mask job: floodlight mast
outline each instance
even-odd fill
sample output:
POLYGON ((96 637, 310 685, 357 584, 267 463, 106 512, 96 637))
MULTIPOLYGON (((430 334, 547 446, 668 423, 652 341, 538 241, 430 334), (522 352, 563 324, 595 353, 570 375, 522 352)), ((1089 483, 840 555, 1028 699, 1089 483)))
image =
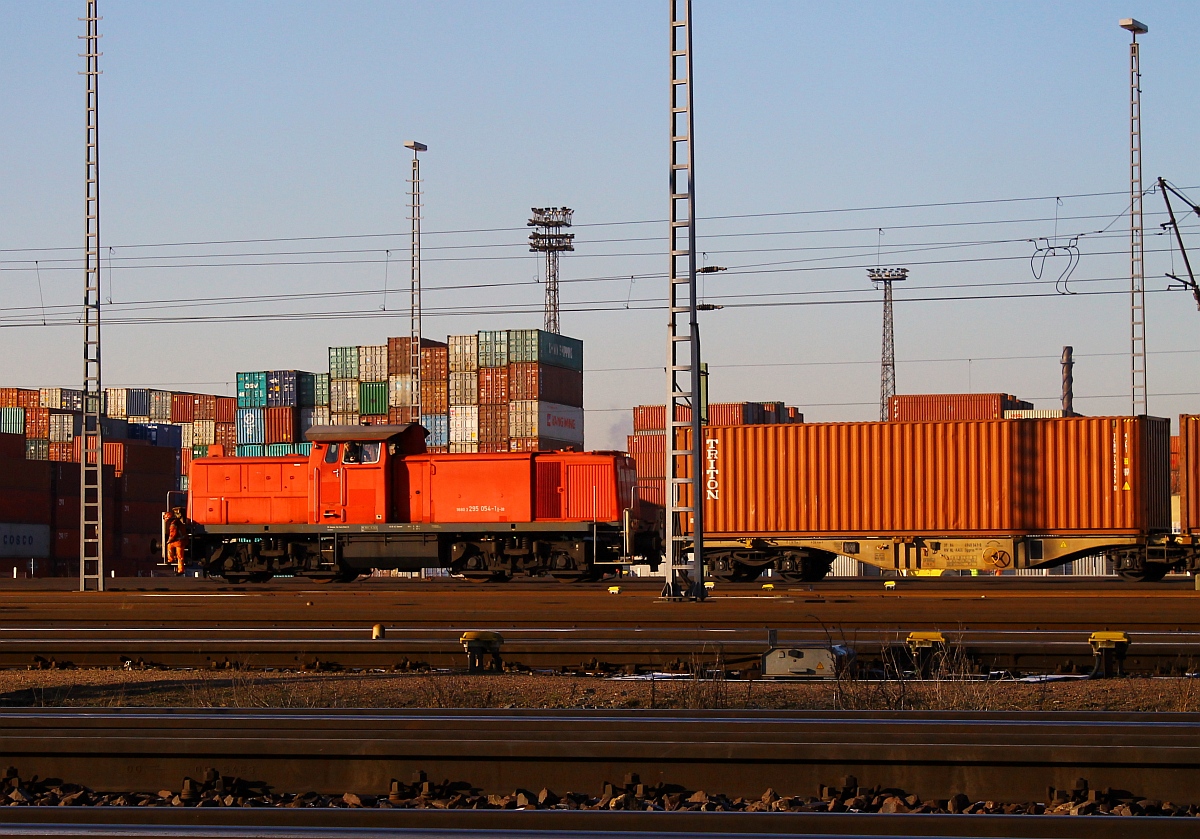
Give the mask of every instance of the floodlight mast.
POLYGON ((907 279, 908 268, 874 268, 868 270, 868 278, 877 288, 882 286, 884 293, 883 326, 881 360, 880 421, 889 420, 889 409, 891 398, 895 395, 896 385, 894 347, 893 308, 893 300, 892 283, 907 279))
POLYGON ((428 150, 428 146, 417 141, 411 140, 404 143, 405 147, 412 150, 410 206, 411 237, 410 242, 410 331, 409 358, 411 386, 409 416, 410 422, 420 423, 422 409, 421 343, 422 327, 421 272, 421 204, 419 153, 428 150))
POLYGON ((543 208, 531 208, 532 215, 527 225, 539 228, 529 235, 530 251, 546 253, 546 289, 544 319, 544 331, 561 334, 559 295, 559 252, 574 251, 574 234, 563 233, 563 229, 572 226, 573 210, 567 207, 547 207, 543 208))
POLYGON ((1140 53, 1137 35, 1148 33, 1148 26, 1135 19, 1129 18, 1120 20, 1120 27, 1131 33, 1130 58, 1130 288, 1131 386, 1131 414, 1136 415, 1148 414, 1147 360, 1146 337, 1143 220, 1142 163, 1140 88, 1140 53))

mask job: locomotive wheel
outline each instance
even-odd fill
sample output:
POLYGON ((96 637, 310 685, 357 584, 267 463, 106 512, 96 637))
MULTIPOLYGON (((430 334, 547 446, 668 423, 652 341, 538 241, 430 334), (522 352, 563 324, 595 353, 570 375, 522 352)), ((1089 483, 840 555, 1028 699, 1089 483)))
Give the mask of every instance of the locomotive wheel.
POLYGON ((747 566, 737 562, 731 582, 752 582, 760 577, 765 568, 758 566, 747 566))

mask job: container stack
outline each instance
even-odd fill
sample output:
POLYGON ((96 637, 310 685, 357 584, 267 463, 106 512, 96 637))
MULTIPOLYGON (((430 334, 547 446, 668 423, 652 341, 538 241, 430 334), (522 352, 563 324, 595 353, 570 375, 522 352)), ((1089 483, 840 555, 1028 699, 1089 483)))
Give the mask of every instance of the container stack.
POLYGON ((1034 410, 1033 404, 1009 394, 995 393, 974 394, 909 394, 892 396, 889 402, 888 418, 895 422, 926 421, 984 420, 1005 418, 1005 412, 1025 412, 1034 410))
POLYGON ((303 441, 303 430, 316 423, 313 417, 322 416, 327 423, 328 408, 314 404, 328 389, 326 375, 296 370, 274 370, 237 373, 238 392, 233 433, 223 432, 215 424, 210 441, 195 436, 190 445, 192 456, 207 456, 207 446, 218 445, 243 457, 266 456, 287 456, 298 453, 307 454, 308 444, 303 441), (317 414, 319 407, 324 409, 323 415, 317 414))

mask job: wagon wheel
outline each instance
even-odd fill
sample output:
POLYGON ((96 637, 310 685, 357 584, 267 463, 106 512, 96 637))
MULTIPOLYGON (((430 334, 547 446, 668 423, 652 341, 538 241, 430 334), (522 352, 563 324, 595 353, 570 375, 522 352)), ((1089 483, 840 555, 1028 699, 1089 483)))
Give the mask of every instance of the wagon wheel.
POLYGON ((504 570, 496 571, 484 570, 486 571, 465 571, 461 572, 461 576, 465 579, 471 582, 481 583, 486 582, 506 582, 511 579, 512 574, 504 570))
POLYGON ((1121 579, 1130 582, 1157 582, 1162 580, 1169 571, 1169 567, 1157 564, 1144 567, 1140 569, 1125 569, 1118 572, 1121 579))

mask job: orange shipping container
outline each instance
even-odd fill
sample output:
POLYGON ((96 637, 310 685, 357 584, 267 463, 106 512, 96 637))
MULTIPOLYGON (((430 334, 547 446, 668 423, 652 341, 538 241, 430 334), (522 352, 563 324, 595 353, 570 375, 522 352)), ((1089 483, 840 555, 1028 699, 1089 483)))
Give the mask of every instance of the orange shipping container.
POLYGON ((230 422, 218 422, 215 426, 215 444, 223 446, 227 448, 231 448, 237 446, 237 428, 236 423, 230 422))
POLYGON ((713 427, 706 430, 706 531, 710 536, 731 538, 767 534, 977 536, 1100 534, 1132 534, 1170 529, 1167 465, 1169 420, 1121 417, 1007 421, 815 424, 713 427))
POLYGON ((215 421, 217 418, 217 413, 218 397, 212 395, 198 394, 193 396, 193 417, 192 421, 203 420, 215 421))
POLYGON ((488 404, 495 405, 509 402, 508 367, 495 367, 493 368, 481 368, 478 372, 478 396, 480 405, 488 404))
POLYGON ((1008 394, 992 393, 975 394, 909 394, 893 396, 889 403, 889 418, 893 421, 945 421, 1002 419, 1006 410, 1031 410, 1033 405, 1008 394))
POLYGON ((1179 475, 1181 532, 1185 534, 1200 535, 1200 415, 1181 415, 1179 422, 1179 475))
MULTIPOLYGON (((479 426, 478 437, 480 445, 480 451, 507 451, 509 431, 508 424, 509 410, 507 404, 480 404, 479 409, 479 426), (484 444, 489 447, 484 450, 484 444)), ((487 368, 491 370, 502 370, 505 368, 487 368)))
POLYGON ((271 444, 296 442, 296 432, 298 424, 298 410, 291 407, 270 407, 265 410, 265 444, 271 444))
POLYGON ((223 423, 236 424, 237 401, 235 397, 216 397, 215 419, 217 423, 223 423))
POLYGON ((194 422, 195 417, 195 408, 194 395, 185 393, 173 393, 171 397, 170 420, 173 424, 194 422))
POLYGON ((653 433, 631 435, 627 437, 628 452, 636 464, 638 478, 664 478, 666 465, 665 460, 665 433, 654 434, 653 433))

